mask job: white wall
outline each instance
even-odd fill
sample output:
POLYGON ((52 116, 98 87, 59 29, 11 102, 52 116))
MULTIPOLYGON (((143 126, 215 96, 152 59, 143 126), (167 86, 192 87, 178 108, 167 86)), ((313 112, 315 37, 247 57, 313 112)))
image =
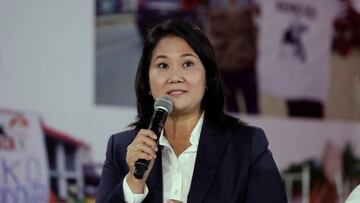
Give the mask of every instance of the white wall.
POLYGON ((136 109, 99 107, 94 105, 94 16, 93 2, 88 0, 79 0, 75 1, 67 0, 36 0, 32 1, 14 0, 1 0, 0 5, 0 108, 18 109, 39 112, 48 125, 78 137, 92 145, 95 160, 103 162, 107 140, 110 134, 122 130, 134 119, 136 109))

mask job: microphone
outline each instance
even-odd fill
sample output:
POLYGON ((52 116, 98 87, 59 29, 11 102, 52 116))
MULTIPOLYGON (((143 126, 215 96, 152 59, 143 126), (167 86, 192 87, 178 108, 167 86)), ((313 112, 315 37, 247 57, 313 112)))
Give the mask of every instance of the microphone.
MULTIPOLYGON (((168 115, 172 112, 173 108, 173 102, 170 96, 165 95, 157 98, 154 103, 154 112, 151 119, 148 129, 152 130, 157 136, 156 144, 157 142, 158 144, 159 137, 163 128, 163 126, 168 115)), ((136 161, 135 166, 135 170, 134 174, 135 178, 140 179, 142 179, 145 172, 148 168, 150 161, 151 160, 140 159, 136 161)))

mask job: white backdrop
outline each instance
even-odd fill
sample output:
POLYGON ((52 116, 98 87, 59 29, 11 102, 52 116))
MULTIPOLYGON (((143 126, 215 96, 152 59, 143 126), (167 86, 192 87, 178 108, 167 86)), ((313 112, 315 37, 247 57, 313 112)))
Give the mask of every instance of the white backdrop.
POLYGON ((40 113, 45 122, 50 126, 78 137, 92 145, 95 160, 103 161, 106 147, 106 142, 111 133, 124 129, 134 118, 135 109, 123 108, 113 108, 94 106, 94 20, 93 1, 85 0, 72 1, 68 0, 36 0, 32 1, 12 0, 0 0, 0 107, 14 109, 28 110, 40 113))

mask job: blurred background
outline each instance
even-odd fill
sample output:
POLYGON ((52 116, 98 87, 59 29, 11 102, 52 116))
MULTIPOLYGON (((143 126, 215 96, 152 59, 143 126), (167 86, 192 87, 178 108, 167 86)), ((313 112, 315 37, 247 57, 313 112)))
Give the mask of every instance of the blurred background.
POLYGON ((195 23, 205 31, 214 47, 222 76, 227 88, 227 110, 247 123, 264 128, 275 160, 284 180, 289 202, 315 203, 320 202, 332 203, 343 202, 354 187, 360 183, 360 0, 354 0, 187 0, 119 0, 37 1, 3 0, 0 4, 0 202, 93 202, 105 154, 107 140, 111 134, 124 130, 135 119, 136 113, 134 87, 134 79, 144 39, 150 28, 166 19, 181 18, 195 23))

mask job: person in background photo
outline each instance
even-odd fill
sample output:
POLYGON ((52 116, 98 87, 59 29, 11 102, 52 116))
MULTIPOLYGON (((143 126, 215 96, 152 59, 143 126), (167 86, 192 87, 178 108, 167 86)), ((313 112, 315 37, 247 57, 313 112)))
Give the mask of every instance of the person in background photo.
POLYGON ((256 71, 256 28, 253 17, 255 6, 248 0, 209 0, 207 15, 208 21, 208 32, 210 40, 214 48, 218 62, 220 72, 226 87, 227 111, 234 113, 245 112, 249 114, 259 114, 258 89, 256 71), (245 109, 241 109, 241 103, 245 103, 245 109), (240 92, 244 101, 238 100, 242 97, 238 96, 240 92))
POLYGON ((151 31, 145 41, 136 77, 135 86, 137 101, 137 120, 131 125, 132 129, 112 135, 109 139, 100 183, 96 197, 96 202, 101 203, 140 202, 184 202, 193 203, 204 202, 249 203, 270 202, 283 203, 287 202, 284 186, 278 170, 268 146, 268 142, 263 130, 257 127, 250 126, 227 114, 224 110, 225 99, 222 81, 216 63, 214 51, 208 39, 200 28, 189 22, 175 19, 161 23, 151 31), (171 97, 174 104, 173 110, 166 119, 158 144, 154 140, 158 137, 148 128, 153 112, 154 100, 163 95, 171 97), (135 163, 139 158, 151 161, 148 169, 142 179, 136 179, 134 175, 135 163))
POLYGON ((136 12, 136 25, 140 35, 142 42, 144 42, 149 32, 153 27, 162 22, 171 19, 176 18, 180 18, 191 22, 201 27, 202 25, 201 12, 201 8, 205 6, 208 0, 140 0, 136 12))

